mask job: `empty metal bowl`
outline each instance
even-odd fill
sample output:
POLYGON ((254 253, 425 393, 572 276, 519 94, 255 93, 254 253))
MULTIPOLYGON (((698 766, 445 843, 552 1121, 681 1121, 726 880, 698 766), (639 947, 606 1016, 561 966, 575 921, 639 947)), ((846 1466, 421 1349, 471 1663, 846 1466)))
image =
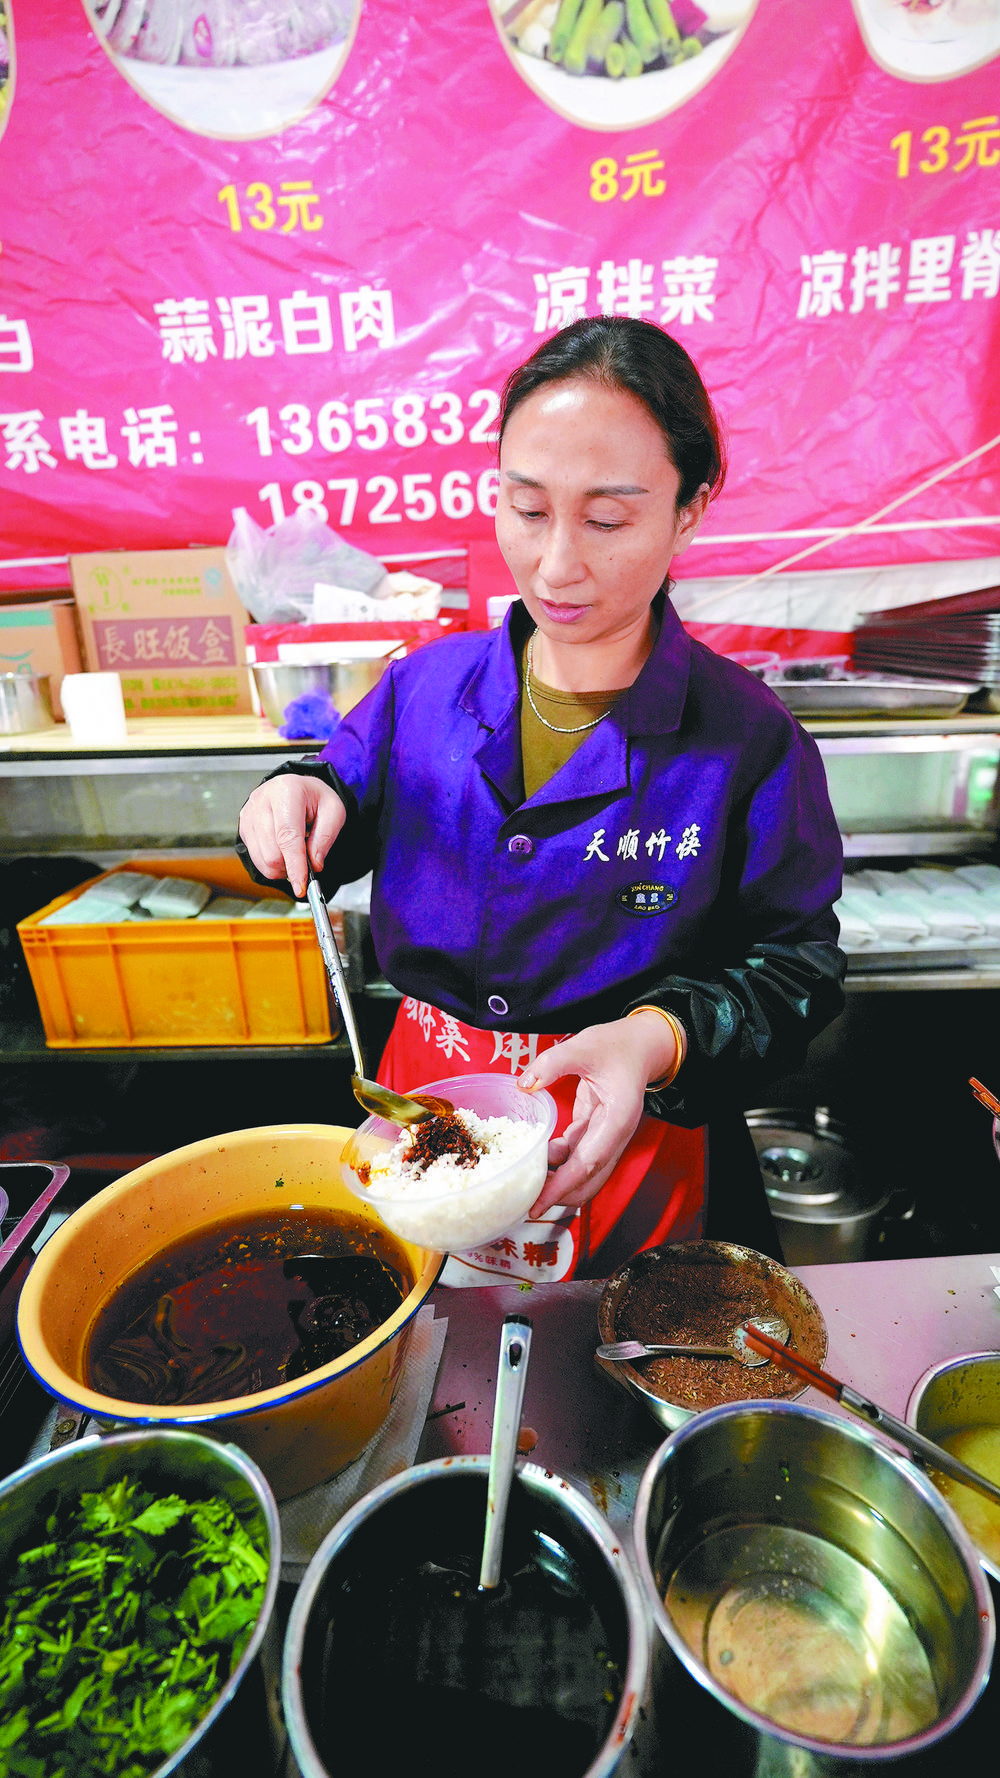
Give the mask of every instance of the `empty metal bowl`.
MULTIPOLYGON (((930 1367, 916 1382, 907 1405, 906 1421, 918 1431, 953 1450, 953 1454, 994 1481, 1000 1481, 1000 1352, 980 1352, 958 1355, 930 1367)), ((958 1514, 977 1547, 983 1567, 1000 1583, 1000 1509, 986 1498, 943 1475, 933 1473, 933 1480, 958 1514)))
POLYGON ((746 1402, 715 1408, 671 1434, 646 1468, 635 1499, 634 1538, 640 1579, 659 1639, 654 1652, 654 1713, 664 1727, 682 1721, 687 1744, 712 1749, 711 1768, 732 1775, 857 1771, 863 1763, 919 1754, 954 1729, 970 1711, 987 1684, 995 1639, 995 1616, 989 1585, 960 1521, 925 1475, 870 1429, 791 1402, 746 1402))
POLYGON ((380 680, 391 658, 388 654, 370 658, 349 658, 321 664, 275 663, 255 664, 251 670, 264 713, 275 728, 280 729, 285 723, 287 709, 295 700, 308 694, 326 695, 342 717, 380 680))
POLYGON ((18 672, 0 674, 0 734, 11 735, 28 733, 48 729, 55 725, 52 705, 50 677, 18 672))

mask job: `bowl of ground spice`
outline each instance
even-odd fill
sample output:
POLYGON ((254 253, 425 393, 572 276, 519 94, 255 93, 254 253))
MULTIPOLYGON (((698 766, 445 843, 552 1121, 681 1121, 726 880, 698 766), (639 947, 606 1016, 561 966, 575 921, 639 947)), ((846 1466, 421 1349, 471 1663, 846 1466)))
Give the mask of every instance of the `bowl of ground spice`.
MULTIPOLYGON (((778 1317, 789 1326, 788 1347, 821 1368, 827 1355, 827 1327, 816 1301, 799 1279, 772 1258, 740 1245, 705 1240, 658 1247, 640 1252, 622 1266, 606 1283, 597 1306, 600 1342, 634 1339, 645 1342, 724 1346, 731 1343, 735 1327, 759 1317, 778 1317)), ((733 1401, 798 1397, 808 1385, 771 1364, 746 1368, 737 1358, 708 1358, 670 1355, 642 1358, 629 1362, 595 1361, 603 1372, 642 1403, 661 1426, 672 1432, 698 1412, 733 1401)))

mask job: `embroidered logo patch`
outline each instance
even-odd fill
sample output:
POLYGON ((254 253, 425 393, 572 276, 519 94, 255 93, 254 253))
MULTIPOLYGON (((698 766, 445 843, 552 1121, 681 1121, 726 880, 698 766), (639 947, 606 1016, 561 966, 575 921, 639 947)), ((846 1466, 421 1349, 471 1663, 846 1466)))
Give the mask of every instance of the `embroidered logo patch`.
POLYGON ((628 885, 619 890, 615 898, 617 903, 623 910, 643 916, 659 915, 666 912, 676 899, 676 890, 662 883, 643 881, 628 885))

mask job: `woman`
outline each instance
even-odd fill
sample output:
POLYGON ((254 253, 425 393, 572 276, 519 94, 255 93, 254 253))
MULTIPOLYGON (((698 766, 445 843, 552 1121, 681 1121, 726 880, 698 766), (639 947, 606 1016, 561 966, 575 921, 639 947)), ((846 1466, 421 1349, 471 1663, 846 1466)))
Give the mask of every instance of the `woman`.
POLYGON ((372 933, 381 968, 404 996, 379 1077, 404 1091, 459 1072, 498 1067, 554 1091, 561 1108, 547 1182, 526 1224, 489 1250, 448 1262, 453 1282, 607 1274, 639 1247, 709 1233, 780 1255, 741 1107, 802 1058, 809 1040, 841 1009, 844 963, 833 904, 840 892, 842 851, 817 748, 765 685, 687 636, 666 597, 672 560, 688 548, 724 473, 720 426, 689 355, 657 326, 620 316, 580 320, 545 342, 508 380, 501 405, 496 535, 519 595, 501 631, 468 633, 428 645, 394 666, 341 724, 317 762, 285 766, 249 797, 239 831, 253 873, 304 894, 308 857, 328 891, 373 869, 372 933))

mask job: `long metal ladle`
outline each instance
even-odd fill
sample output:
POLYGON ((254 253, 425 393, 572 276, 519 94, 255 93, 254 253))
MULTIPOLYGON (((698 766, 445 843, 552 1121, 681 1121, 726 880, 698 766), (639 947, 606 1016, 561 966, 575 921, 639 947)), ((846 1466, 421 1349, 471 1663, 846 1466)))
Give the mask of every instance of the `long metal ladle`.
POLYGON ((451 1103, 431 1095, 410 1096, 398 1094, 367 1077, 364 1058, 350 994, 325 900, 318 880, 309 864, 307 899, 329 979, 344 1019, 356 1070, 350 1079, 356 1100, 367 1110, 395 1124, 409 1126, 453 1110, 451 1103))
POLYGON ((973 1489, 994 1503, 1000 1505, 1000 1486, 967 1465, 947 1450, 835 1377, 768 1338, 765 1330, 755 1324, 750 1330, 749 1339, 758 1343, 758 1350, 786 1371, 814 1387, 903 1446, 922 1463, 973 1489))
POLYGON ((529 1317, 517 1314, 506 1315, 502 1328, 488 1478, 486 1522, 479 1582, 479 1591, 489 1591, 499 1586, 507 1511, 514 1470, 533 1324, 529 1317))
POLYGON ((636 1359, 660 1355, 733 1358, 748 1368, 755 1368, 767 1362, 770 1355, 753 1351, 747 1344, 747 1331, 750 1326, 760 1329, 776 1341, 786 1342, 790 1334, 787 1324, 776 1318, 758 1318, 752 1323, 746 1322, 735 1327, 730 1345, 699 1345, 675 1343, 646 1343, 635 1340, 625 1340, 603 1344, 596 1349, 596 1357, 607 1360, 630 1362, 636 1359))

